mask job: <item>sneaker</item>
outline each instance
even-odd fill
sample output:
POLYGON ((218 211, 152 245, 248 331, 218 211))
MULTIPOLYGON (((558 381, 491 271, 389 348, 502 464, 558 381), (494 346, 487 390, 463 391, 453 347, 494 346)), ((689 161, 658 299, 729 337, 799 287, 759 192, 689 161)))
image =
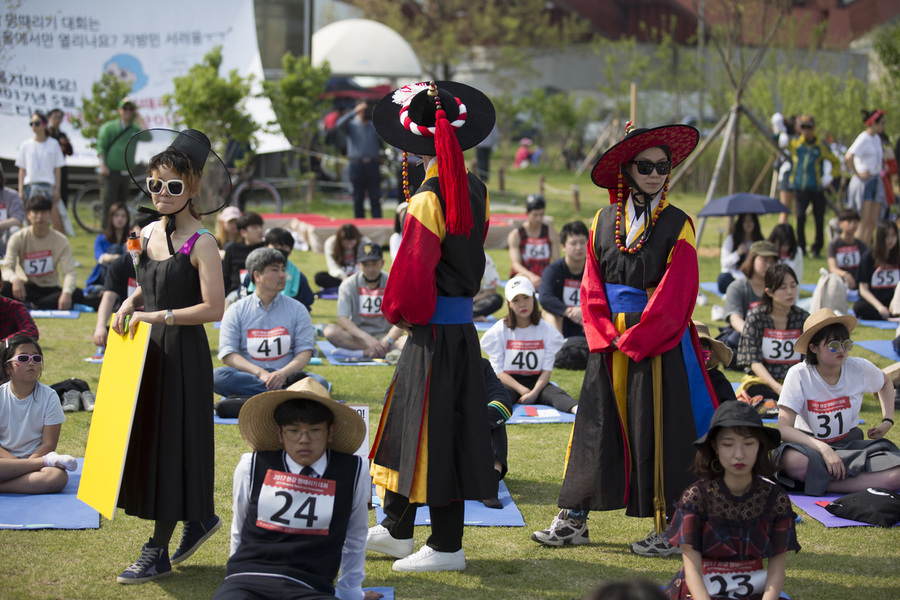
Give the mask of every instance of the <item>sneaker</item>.
POLYGON ((76 390, 67 390, 63 395, 62 408, 64 412, 76 412, 81 410, 81 393, 76 390))
POLYGON ((154 580, 171 574, 171 565, 169 560, 167 548, 153 546, 153 540, 151 537, 147 544, 143 545, 140 558, 117 577, 116 582, 123 584, 139 584, 154 580))
POLYGON ((81 400, 84 410, 88 412, 93 412, 95 404, 96 398, 95 394, 91 391, 81 392, 81 400))
POLYGON ((586 521, 579 521, 568 517, 568 513, 566 509, 562 509, 559 513, 553 520, 549 528, 541 531, 536 531, 532 533, 531 538, 534 541, 544 545, 560 547, 566 544, 579 545, 590 543, 589 533, 586 521))
POLYGON ((631 546, 632 552, 643 556, 668 556, 674 554, 681 554, 680 548, 671 545, 665 535, 652 530, 645 539, 634 543, 631 546))
POLYGON ((189 557, 208 539, 222 526, 222 521, 218 516, 214 516, 202 521, 185 521, 181 538, 178 546, 171 560, 171 565, 178 565, 189 557))
POLYGON ((439 552, 426 545, 422 547, 419 551, 393 563, 393 570, 400 572, 424 572, 447 571, 460 571, 466 568, 465 554, 462 549, 455 552, 439 552))
POLYGON ((380 525, 377 525, 368 529, 366 545, 366 549, 370 551, 383 553, 396 558, 404 558, 409 556, 413 553, 414 545, 414 538, 402 539, 394 538, 386 528, 380 525))

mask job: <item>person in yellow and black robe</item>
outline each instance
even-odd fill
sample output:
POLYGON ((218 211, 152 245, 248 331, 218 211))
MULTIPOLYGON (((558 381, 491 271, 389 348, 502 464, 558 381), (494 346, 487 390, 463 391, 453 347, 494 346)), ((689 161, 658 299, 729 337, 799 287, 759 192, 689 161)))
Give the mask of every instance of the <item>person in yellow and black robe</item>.
POLYGON ((464 501, 497 497, 497 483, 487 417, 486 389, 482 372, 480 344, 472 320, 472 300, 479 290, 484 268, 483 242, 488 228, 489 206, 486 185, 465 170, 461 150, 472 147, 488 135, 496 119, 490 100, 473 88, 452 81, 406 85, 378 102, 372 119, 379 134, 388 143, 423 157, 427 179, 409 202, 402 239, 386 288, 382 308, 384 316, 410 333, 384 401, 384 409, 371 452, 373 481, 386 490, 382 504, 387 518, 369 532, 366 548, 401 558, 392 565, 395 571, 462 570, 466 564, 462 548, 464 501), (425 546, 413 554, 413 525, 417 505, 429 505, 433 530, 425 546))

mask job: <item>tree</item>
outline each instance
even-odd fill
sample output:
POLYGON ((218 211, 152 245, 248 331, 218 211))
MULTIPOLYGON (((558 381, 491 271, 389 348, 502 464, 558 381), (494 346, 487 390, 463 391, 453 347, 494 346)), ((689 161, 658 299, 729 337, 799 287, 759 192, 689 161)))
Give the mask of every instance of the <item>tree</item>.
POLYGON ((564 166, 563 157, 565 151, 578 143, 587 123, 593 119, 596 107, 595 101, 588 96, 579 101, 575 94, 549 93, 542 89, 536 89, 520 100, 521 109, 529 116, 528 124, 533 125, 541 132, 541 145, 545 150, 546 160, 554 169, 564 166))
POLYGON ((310 147, 312 139, 316 132, 318 119, 330 103, 322 98, 330 73, 330 67, 327 62, 320 67, 313 67, 308 57, 295 57, 289 52, 282 57, 283 77, 276 81, 263 81, 263 90, 270 100, 281 129, 292 145, 306 148, 310 147))
POLYGON ((175 124, 202 131, 209 137, 214 149, 228 162, 230 157, 223 155, 226 146, 232 143, 252 150, 255 145, 255 134, 259 127, 244 106, 245 100, 251 93, 252 77, 242 78, 235 69, 229 72, 227 79, 220 76, 219 72, 222 62, 222 46, 216 46, 205 55, 202 62, 191 67, 186 75, 174 78, 174 93, 163 96, 163 102, 173 114, 175 124))
POLYGON ((887 111, 889 115, 896 116, 900 110, 900 22, 881 28, 875 35, 874 49, 885 72, 885 76, 881 80, 881 86, 876 91, 876 97, 869 100, 872 106, 877 106, 887 111))
MULTIPOLYGON (((402 34, 416 52, 427 74, 439 79, 452 79, 457 65, 464 61, 483 58, 480 52, 483 47, 489 47, 493 70, 499 71, 506 69, 525 70, 530 58, 549 48, 564 48, 588 34, 588 26, 578 15, 548 10, 545 0, 484 0, 478 3, 467 0, 353 0, 353 4, 362 9, 366 18, 381 22, 402 34)), ((370 40, 361 43, 378 43, 370 40)))
POLYGON ((83 137, 90 142, 90 147, 96 149, 100 129, 103 123, 118 117, 117 109, 121 100, 129 95, 132 88, 132 83, 109 73, 103 73, 100 81, 95 82, 92 86, 92 96, 82 98, 81 112, 72 118, 72 126, 81 131, 83 137))

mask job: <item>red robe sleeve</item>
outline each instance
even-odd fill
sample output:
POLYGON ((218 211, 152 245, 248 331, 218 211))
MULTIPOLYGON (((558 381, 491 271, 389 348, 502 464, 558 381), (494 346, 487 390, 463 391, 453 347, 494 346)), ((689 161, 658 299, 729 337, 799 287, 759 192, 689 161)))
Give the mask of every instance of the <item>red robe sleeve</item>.
POLYGON ((699 270, 695 246, 693 222, 687 219, 671 253, 666 271, 644 310, 640 322, 621 335, 617 347, 634 361, 640 361, 649 356, 655 356, 671 350, 679 343, 690 321, 699 289, 699 270))
POLYGON ((588 254, 585 266, 580 295, 581 299, 583 322, 585 333, 591 352, 610 352, 612 343, 619 334, 612 320, 607 298, 605 293, 603 276, 600 272, 598 260, 594 253, 594 238, 599 220, 600 210, 594 218, 588 241, 588 254))
POLYGON ((411 198, 403 229, 402 240, 395 259, 392 264, 383 300, 382 312, 389 322, 395 324, 403 319, 409 323, 423 325, 428 323, 435 310, 437 292, 435 275, 437 265, 441 257, 441 244, 446 234, 444 218, 438 197, 433 192, 423 192, 411 198))

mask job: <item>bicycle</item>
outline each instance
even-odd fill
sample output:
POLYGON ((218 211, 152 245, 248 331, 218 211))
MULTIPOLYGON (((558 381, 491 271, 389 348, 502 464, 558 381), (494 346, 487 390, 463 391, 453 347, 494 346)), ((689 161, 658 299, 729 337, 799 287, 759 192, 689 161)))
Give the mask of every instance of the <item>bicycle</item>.
MULTIPOLYGON (((230 174, 233 188, 229 204, 236 206, 243 212, 249 210, 256 212, 282 212, 282 198, 275 187, 263 179, 252 177, 253 166, 232 170, 230 174)), ((98 234, 102 232, 103 214, 103 185, 99 183, 88 183, 79 188, 72 202, 72 213, 77 223, 88 233, 98 234)), ((142 205, 152 207, 151 200, 142 191, 138 191, 126 204, 132 219, 138 214, 137 208, 142 205)), ((222 189, 219 196, 226 191, 222 189)))

